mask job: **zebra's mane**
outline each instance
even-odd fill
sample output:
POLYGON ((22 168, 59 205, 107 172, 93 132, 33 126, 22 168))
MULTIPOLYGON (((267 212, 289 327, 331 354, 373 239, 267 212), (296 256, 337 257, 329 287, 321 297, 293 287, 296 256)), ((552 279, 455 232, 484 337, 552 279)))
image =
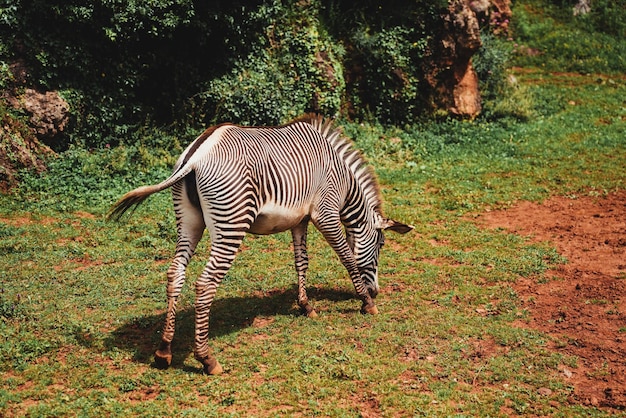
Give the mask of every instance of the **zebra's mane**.
POLYGON ((360 151, 355 148, 352 141, 343 135, 340 127, 335 127, 332 119, 324 118, 322 115, 312 114, 301 117, 298 121, 309 123, 327 139, 334 149, 347 165, 360 185, 363 192, 368 203, 377 213, 382 215, 382 199, 379 185, 372 167, 368 165, 360 151))

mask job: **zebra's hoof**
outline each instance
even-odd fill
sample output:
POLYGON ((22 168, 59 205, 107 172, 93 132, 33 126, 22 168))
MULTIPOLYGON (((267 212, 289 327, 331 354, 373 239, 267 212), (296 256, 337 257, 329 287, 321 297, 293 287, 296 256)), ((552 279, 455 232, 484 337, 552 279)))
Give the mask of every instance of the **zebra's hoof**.
POLYGON ((219 362, 215 359, 211 359, 205 363, 204 361, 203 363, 204 365, 203 370, 205 374, 210 375, 218 375, 223 373, 223 369, 219 362))
POLYGON ((172 359, 172 354, 170 353, 165 353, 160 351, 162 350, 156 350, 154 358, 156 367, 160 369, 166 369, 171 365, 172 359))
POLYGON ((308 317, 309 318, 315 318, 319 315, 317 313, 311 305, 307 303, 307 304, 301 307, 302 311, 302 313, 308 317))
POLYGON ((208 355, 204 357, 202 357, 195 355, 196 359, 202 363, 203 367, 203 373, 210 375, 217 375, 223 373, 223 369, 217 360, 212 355, 208 355))
POLYGON ((374 304, 370 304, 372 305, 363 306, 361 310, 361 313, 364 314, 368 314, 375 315, 379 313, 377 306, 374 304))

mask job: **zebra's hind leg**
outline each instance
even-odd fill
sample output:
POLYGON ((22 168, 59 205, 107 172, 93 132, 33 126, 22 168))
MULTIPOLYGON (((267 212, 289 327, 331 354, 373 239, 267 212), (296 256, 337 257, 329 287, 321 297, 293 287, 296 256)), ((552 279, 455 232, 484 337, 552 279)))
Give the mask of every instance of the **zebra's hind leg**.
POLYGON ((202 363, 204 373, 212 375, 222 374, 223 368, 211 352, 208 344, 209 330, 209 317, 211 306, 220 283, 232 264, 246 232, 233 231, 225 232, 218 231, 212 244, 209 260, 203 272, 196 282, 196 322, 194 355, 196 359, 202 363))
POLYGON ((291 230, 292 235, 295 260, 295 267, 298 277, 298 304, 304 314, 308 317, 313 318, 318 317, 316 312, 309 302, 306 290, 306 274, 308 267, 308 258, 306 242, 307 235, 308 217, 291 230))
POLYGON ((167 272, 167 285, 166 289, 167 299, 167 311, 160 345, 155 354, 155 365, 159 368, 166 368, 170 366, 172 359, 171 344, 175 331, 175 322, 177 302, 184 284, 186 268, 197 246, 203 235, 205 224, 201 211, 197 208, 186 203, 180 193, 180 189, 174 188, 175 209, 177 217, 177 232, 178 236, 175 256, 167 272))

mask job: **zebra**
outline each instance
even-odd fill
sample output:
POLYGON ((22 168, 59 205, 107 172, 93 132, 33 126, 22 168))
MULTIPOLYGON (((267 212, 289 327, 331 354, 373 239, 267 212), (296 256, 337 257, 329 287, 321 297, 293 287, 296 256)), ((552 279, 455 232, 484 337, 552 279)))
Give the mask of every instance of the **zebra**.
POLYGON ((208 128, 186 148, 176 162, 171 176, 159 184, 140 187, 125 194, 109 211, 108 219, 119 220, 126 211, 142 203, 148 196, 171 187, 176 218, 177 240, 174 258, 167 272, 167 311, 160 345, 154 354, 157 367, 167 368, 171 364, 177 300, 185 280, 185 270, 206 228, 211 238, 209 259, 195 286, 196 297, 194 357, 203 364, 203 371, 208 374, 220 374, 224 369, 213 355, 208 345, 209 313, 216 291, 234 260, 246 233, 264 235, 291 230, 298 283, 298 304, 305 316, 314 317, 318 315, 309 302, 305 288, 308 259, 306 242, 308 223, 312 222, 336 253, 348 272, 358 296, 362 302, 361 313, 378 314, 374 299, 379 292, 378 275, 379 252, 384 243, 383 229, 405 234, 414 227, 383 217, 381 192, 373 171, 333 121, 317 115, 307 115, 284 125, 273 127, 244 127, 228 123, 208 128))

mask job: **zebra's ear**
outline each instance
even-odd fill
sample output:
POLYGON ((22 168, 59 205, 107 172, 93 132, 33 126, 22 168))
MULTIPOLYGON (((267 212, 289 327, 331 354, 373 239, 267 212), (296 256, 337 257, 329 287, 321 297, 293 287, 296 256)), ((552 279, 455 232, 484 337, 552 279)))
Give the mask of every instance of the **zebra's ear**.
POLYGON ((414 229, 414 226, 405 224, 391 219, 383 219, 382 224, 380 229, 386 230, 390 230, 401 234, 405 234, 409 232, 414 229))

